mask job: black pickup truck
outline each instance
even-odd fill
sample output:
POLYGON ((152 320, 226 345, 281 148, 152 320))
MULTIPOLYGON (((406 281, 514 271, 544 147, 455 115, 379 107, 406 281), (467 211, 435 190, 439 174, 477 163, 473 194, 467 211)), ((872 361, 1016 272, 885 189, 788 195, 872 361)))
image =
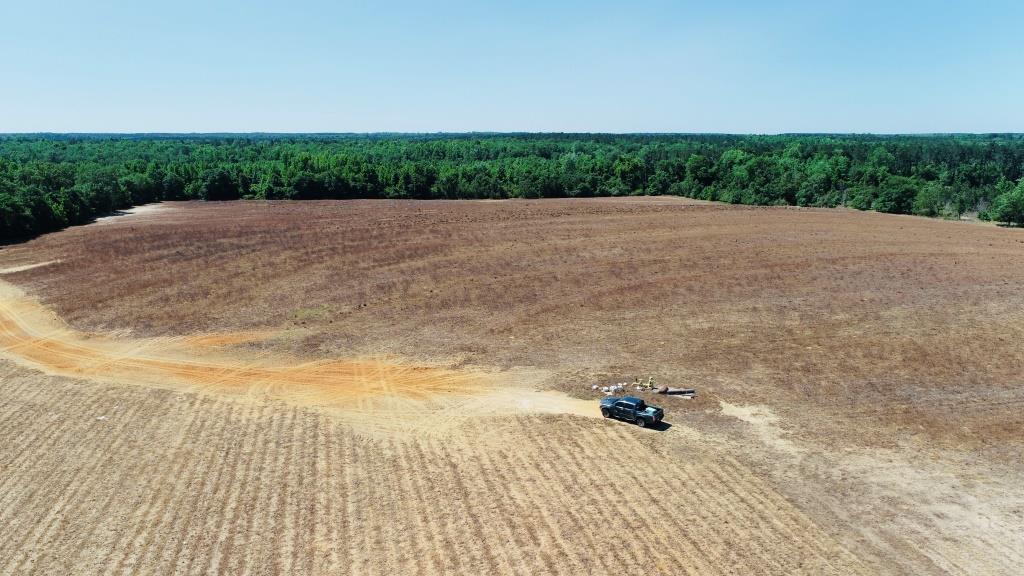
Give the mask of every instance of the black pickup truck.
POLYGON ((665 413, 661 408, 647 405, 641 398, 627 396, 625 397, 608 397, 601 400, 601 413, 606 418, 613 417, 619 419, 633 422, 642 427, 657 425, 662 419, 665 413))

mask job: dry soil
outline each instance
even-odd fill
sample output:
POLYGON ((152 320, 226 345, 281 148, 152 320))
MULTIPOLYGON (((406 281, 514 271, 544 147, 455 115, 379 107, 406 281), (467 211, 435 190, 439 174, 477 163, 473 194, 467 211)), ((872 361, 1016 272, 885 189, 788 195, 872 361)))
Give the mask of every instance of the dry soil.
POLYGON ((656 198, 519 202, 257 202, 165 204, 0 249, 0 573, 565 574, 635 572, 674 574, 1018 574, 1024 564, 1024 452, 1020 435, 1024 421, 1024 230, 849 211, 738 207, 656 198), (698 388, 696 400, 642 395, 666 408, 668 425, 654 431, 599 418, 594 386, 649 377, 668 385, 698 388))

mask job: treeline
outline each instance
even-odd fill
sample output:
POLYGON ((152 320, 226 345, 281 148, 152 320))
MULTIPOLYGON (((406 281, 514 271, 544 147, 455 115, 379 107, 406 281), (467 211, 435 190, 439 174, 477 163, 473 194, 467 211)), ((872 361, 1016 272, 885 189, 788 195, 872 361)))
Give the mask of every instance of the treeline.
POLYGON ((732 136, 728 135, 477 134, 435 135, 152 135, 25 135, 0 137, 0 239, 20 238, 85 222, 120 208, 161 200, 410 198, 484 199, 652 195, 666 194, 744 204, 844 207, 952 218, 975 210, 982 218, 1024 224, 1024 135, 855 136, 851 135, 732 136))

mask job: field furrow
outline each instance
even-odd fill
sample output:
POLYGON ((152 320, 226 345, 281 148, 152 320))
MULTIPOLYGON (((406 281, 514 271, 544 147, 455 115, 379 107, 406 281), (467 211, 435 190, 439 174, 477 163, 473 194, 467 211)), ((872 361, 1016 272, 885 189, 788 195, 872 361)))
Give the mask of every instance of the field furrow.
POLYGON ((182 572, 186 574, 207 574, 216 573, 225 554, 224 550, 229 547, 236 528, 238 506, 243 486, 248 479, 251 465, 251 446, 257 445, 261 439, 259 424, 265 417, 265 408, 256 405, 246 407, 243 413, 236 419, 236 424, 242 429, 224 440, 227 447, 221 452, 229 455, 219 466, 228 470, 221 472, 214 494, 209 497, 208 506, 220 508, 208 512, 207 517, 216 519, 213 521, 207 520, 200 531, 199 540, 205 544, 207 552, 203 554, 190 554, 187 565, 182 572))
POLYGON ((91 505, 90 495, 105 488, 109 477, 103 473, 119 456, 121 447, 126 441, 128 427, 132 425, 133 416, 145 408, 140 405, 135 405, 127 408, 115 418, 108 421, 93 420, 90 427, 92 434, 87 434, 85 442, 76 445, 67 453, 62 455, 70 461, 83 461, 89 463, 69 469, 63 462, 55 462, 48 481, 42 484, 50 489, 33 494, 35 499, 47 510, 35 519, 33 529, 24 531, 14 546, 21 554, 16 554, 9 558, 5 568, 15 573, 24 569, 25 563, 33 563, 50 552, 40 544, 51 537, 65 519, 75 518, 82 507, 91 505), (87 480, 98 476, 101 480, 97 482, 87 480))

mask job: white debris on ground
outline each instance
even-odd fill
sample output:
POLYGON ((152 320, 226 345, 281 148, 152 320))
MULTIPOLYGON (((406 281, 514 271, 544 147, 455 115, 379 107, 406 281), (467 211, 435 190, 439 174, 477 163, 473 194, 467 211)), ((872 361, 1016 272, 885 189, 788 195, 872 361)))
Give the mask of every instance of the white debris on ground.
POLYGON ((638 392, 654 392, 661 394, 675 395, 688 400, 693 398, 696 394, 696 390, 688 388, 676 388, 665 386, 658 386, 655 382, 654 376, 648 376, 646 381, 639 377, 635 378, 632 383, 622 382, 610 385, 600 386, 596 384, 591 385, 590 389, 594 391, 599 390, 607 396, 624 391, 628 385, 638 392))
POLYGON ((654 377, 648 377, 645 383, 639 376, 631 383, 625 382, 621 382, 609 385, 601 386, 595 384, 590 386, 590 390, 599 390, 606 395, 610 395, 625 391, 628 386, 632 386, 637 392, 654 390, 654 377))

